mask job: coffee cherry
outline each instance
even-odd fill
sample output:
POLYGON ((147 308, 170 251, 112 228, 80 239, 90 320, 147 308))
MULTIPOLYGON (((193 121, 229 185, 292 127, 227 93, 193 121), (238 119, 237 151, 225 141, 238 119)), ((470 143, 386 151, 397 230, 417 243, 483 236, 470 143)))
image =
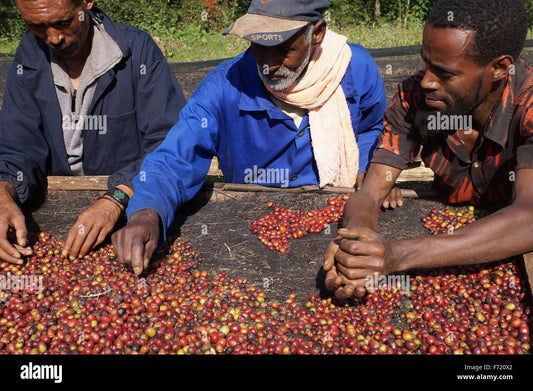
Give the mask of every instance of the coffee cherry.
MULTIPOLYGON (((199 269, 200 260, 191 245, 179 239, 165 244, 144 278, 135 277, 123 264, 117 264, 113 247, 108 245, 80 259, 70 260, 60 254, 62 244, 49 234, 30 234, 34 253, 23 266, 0 262, 0 274, 31 275, 42 277, 42 292, 19 289, 0 293, 0 354, 62 354, 74 352, 84 354, 524 354, 530 353, 530 329, 531 315, 519 267, 511 261, 492 264, 417 271, 408 276, 409 288, 405 293, 395 287, 383 287, 357 301, 341 302, 312 294, 307 298, 291 293, 286 300, 272 301, 264 292, 240 278, 233 278, 222 272, 212 274, 199 269)), ((297 213, 303 221, 314 219, 321 225, 320 210, 297 213)), ((449 209, 445 212, 451 220, 474 210, 456 211, 449 209)), ((338 208, 343 200, 331 197, 328 206, 338 208)), ((440 218, 436 209, 426 219, 426 223, 440 218)), ((278 225, 285 235, 291 231, 291 224, 278 225)), ((271 204, 278 216, 285 211, 271 204)))
POLYGON ((263 216, 258 220, 251 223, 251 232, 257 235, 258 239, 272 251, 277 251, 285 254, 289 246, 289 240, 303 237, 310 233, 318 234, 328 227, 329 224, 339 222, 342 218, 343 211, 345 203, 350 196, 347 194, 335 197, 331 197, 327 199, 328 206, 324 207, 320 211, 316 209, 305 211, 301 210, 297 212, 291 209, 275 205, 272 201, 267 202, 267 206, 273 209, 273 213, 263 216))

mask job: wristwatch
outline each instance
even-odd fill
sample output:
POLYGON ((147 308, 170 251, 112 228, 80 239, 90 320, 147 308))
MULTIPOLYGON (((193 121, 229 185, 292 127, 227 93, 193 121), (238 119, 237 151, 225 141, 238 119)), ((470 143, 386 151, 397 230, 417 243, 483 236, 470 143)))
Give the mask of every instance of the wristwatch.
POLYGON ((129 196, 123 191, 116 187, 114 187, 106 192, 101 198, 103 198, 107 196, 111 198, 113 200, 117 202, 125 209, 127 208, 129 201, 129 196))

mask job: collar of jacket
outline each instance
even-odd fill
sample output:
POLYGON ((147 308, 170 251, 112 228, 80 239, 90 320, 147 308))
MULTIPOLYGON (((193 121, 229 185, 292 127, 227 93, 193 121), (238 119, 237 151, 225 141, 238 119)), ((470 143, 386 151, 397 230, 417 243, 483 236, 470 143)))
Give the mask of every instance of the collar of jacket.
MULTIPOLYGON (((46 44, 39 38, 29 31, 25 31, 15 55, 15 61, 26 68, 37 70, 41 68, 50 66, 49 50, 46 44)), ((131 52, 130 47, 115 23, 101 10, 94 6, 88 13, 95 23, 103 23, 106 31, 117 44, 122 52, 123 58, 127 58, 131 52)))

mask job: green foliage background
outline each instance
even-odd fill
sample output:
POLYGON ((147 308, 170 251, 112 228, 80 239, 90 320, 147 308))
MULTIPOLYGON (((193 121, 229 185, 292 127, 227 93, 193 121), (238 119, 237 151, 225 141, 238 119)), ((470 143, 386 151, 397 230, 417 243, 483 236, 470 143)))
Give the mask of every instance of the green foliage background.
MULTIPOLYGON (((187 36, 201 37, 211 32, 220 32, 231 24, 236 18, 245 13, 250 4, 251 0, 100 0, 95 3, 109 14, 117 22, 134 25, 157 37, 177 39, 187 36)), ((328 15, 332 24, 345 30, 351 26, 373 25, 385 22, 395 21, 405 27, 408 23, 420 23, 425 19, 436 0, 380 0, 381 15, 376 19, 375 10, 376 0, 330 0, 330 9, 328 15)), ((11 0, 0 0, 0 35, 1 39, 18 40, 26 28, 11 0)), ((533 25, 533 0, 524 0, 530 16, 530 25, 533 25)))

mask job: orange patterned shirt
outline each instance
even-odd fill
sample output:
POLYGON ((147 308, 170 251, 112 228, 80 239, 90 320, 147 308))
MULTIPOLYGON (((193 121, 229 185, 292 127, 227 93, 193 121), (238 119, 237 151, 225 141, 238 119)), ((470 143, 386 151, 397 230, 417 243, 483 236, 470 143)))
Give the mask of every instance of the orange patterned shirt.
MULTIPOLYGON (((372 162, 386 165, 404 170, 412 163, 419 153, 425 165, 435 172, 434 187, 444 202, 451 203, 470 203, 476 205, 485 205, 498 203, 509 203, 513 200, 514 182, 517 171, 524 168, 533 168, 533 72, 520 63, 515 64, 514 71, 509 75, 501 97, 495 107, 470 156, 463 142, 453 127, 448 135, 437 136, 428 131, 427 115, 422 126, 421 113, 429 110, 425 103, 425 94, 420 84, 424 76, 424 71, 417 73, 399 84, 398 89, 385 114, 384 129, 373 157, 372 162)), ((445 123, 437 113, 435 124, 462 125, 458 117, 445 123)))

